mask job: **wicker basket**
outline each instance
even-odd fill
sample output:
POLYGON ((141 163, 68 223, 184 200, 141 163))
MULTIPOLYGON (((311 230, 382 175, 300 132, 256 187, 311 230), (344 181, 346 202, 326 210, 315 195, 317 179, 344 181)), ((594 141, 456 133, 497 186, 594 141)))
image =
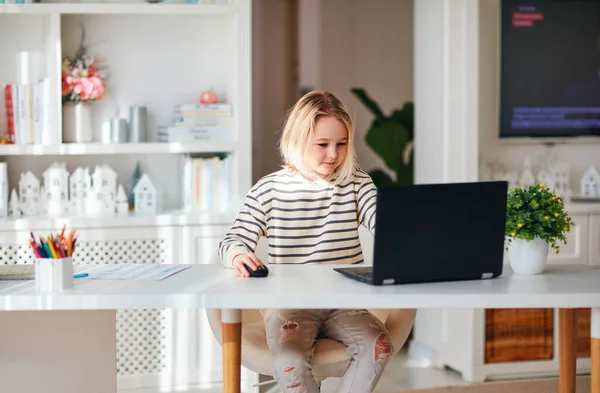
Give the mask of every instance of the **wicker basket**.
POLYGON ((494 363, 539 360, 549 360, 553 358, 554 309, 486 309, 486 346, 485 363, 494 363))
POLYGON ((578 326, 577 329, 578 333, 577 348, 577 357, 585 358, 590 357, 591 353, 591 309, 577 309, 577 322, 578 326))

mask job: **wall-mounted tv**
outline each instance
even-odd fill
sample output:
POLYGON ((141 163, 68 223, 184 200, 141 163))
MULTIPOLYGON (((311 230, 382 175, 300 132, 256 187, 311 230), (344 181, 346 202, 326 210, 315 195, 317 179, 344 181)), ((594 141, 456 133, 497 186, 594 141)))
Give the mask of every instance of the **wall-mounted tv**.
POLYGON ((585 136, 600 136, 600 0, 501 0, 500 103, 500 138, 569 138, 585 136))

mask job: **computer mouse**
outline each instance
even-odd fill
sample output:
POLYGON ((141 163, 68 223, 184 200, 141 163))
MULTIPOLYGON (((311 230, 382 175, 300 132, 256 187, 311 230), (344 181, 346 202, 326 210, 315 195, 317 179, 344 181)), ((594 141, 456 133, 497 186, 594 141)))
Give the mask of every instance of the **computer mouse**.
POLYGON ((262 264, 261 263, 255 271, 251 269, 248 265, 244 265, 246 269, 249 273, 251 278, 252 277, 267 277, 269 272, 269 271, 266 265, 262 264))

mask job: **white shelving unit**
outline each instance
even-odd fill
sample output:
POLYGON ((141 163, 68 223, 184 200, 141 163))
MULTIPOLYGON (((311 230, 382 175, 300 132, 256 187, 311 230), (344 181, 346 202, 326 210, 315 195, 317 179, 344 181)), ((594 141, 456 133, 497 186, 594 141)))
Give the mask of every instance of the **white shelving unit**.
POLYGON ((234 142, 212 143, 162 143, 158 142, 154 143, 117 143, 113 144, 95 143, 68 143, 52 145, 19 145, 15 144, 7 145, 0 145, 0 156, 46 155, 102 155, 125 154, 170 154, 193 153, 235 153, 238 149, 238 144, 234 142))
MULTIPOLYGON (((19 62, 21 52, 38 53, 43 59, 39 77, 49 77, 51 81, 51 120, 54 144, 42 145, 0 145, 0 160, 8 163, 10 189, 17 188, 20 174, 30 169, 42 182, 42 172, 55 162, 64 162, 70 174, 77 168, 108 164, 118 175, 117 182, 129 191, 129 182, 137 161, 157 188, 159 203, 157 213, 149 215, 130 213, 123 216, 44 216, 0 218, 0 263, 25 263, 33 261, 27 241, 30 230, 43 235, 59 230, 63 225, 79 230, 78 249, 73 261, 80 263, 208 263, 224 233, 232 224, 240 201, 251 186, 252 167, 251 102, 251 0, 229 0, 229 4, 192 4, 172 3, 149 4, 142 0, 69 3, 43 1, 37 4, 0 4, 0 83, 17 83, 24 62, 19 62), (105 98, 93 104, 92 120, 94 143, 62 143, 61 64, 63 56, 73 56, 81 39, 81 24, 85 27, 88 52, 108 66, 110 74, 105 98), (171 123, 174 105, 197 102, 201 92, 213 88, 221 100, 232 105, 236 136, 235 141, 210 143, 159 143, 156 133, 158 126, 171 123), (182 211, 182 180, 184 156, 226 152, 231 157, 232 170, 228 179, 232 198, 231 212, 198 214, 182 211), (147 143, 99 144, 101 124, 125 105, 142 105, 148 108, 147 143)), ((117 368, 119 389, 169 389, 221 381, 221 348, 213 336, 203 310, 124 310, 117 313, 117 368)), ((245 373, 247 380, 256 382, 256 374, 245 373)))
POLYGON ((236 4, 168 4, 160 3, 154 4, 145 2, 128 4, 116 3, 86 3, 82 4, 72 3, 57 3, 51 4, 47 3, 29 4, 0 4, 0 13, 15 14, 58 14, 62 15, 75 14, 82 14, 145 15, 159 15, 163 16, 180 15, 234 15, 243 10, 243 6, 239 6, 236 4))
POLYGON ((10 188, 17 188, 19 174, 29 169, 40 179, 43 171, 54 162, 65 162, 70 173, 79 166, 92 167, 100 163, 108 164, 119 174, 118 182, 128 189, 129 181, 137 161, 158 187, 161 211, 179 211, 182 206, 180 194, 184 155, 195 155, 209 153, 226 153, 232 157, 233 169, 230 180, 231 193, 237 199, 251 187, 251 17, 250 0, 230 0, 228 4, 186 4, 179 1, 153 4, 140 0, 125 3, 111 0, 102 3, 80 2, 45 2, 34 4, 0 4, 0 83, 9 83, 19 77, 23 63, 18 60, 21 52, 42 54, 44 63, 42 75, 51 79, 51 119, 53 140, 62 141, 61 64, 64 57, 73 55, 79 46, 82 26, 84 25, 89 53, 106 65, 110 73, 106 97, 93 104, 93 143, 58 143, 46 145, 0 145, 0 160, 8 162, 10 188), (156 135, 157 127, 171 123, 173 106, 183 103, 197 103, 200 92, 212 88, 218 93, 220 101, 232 104, 238 139, 232 142, 192 143, 159 143, 156 135), (148 109, 148 143, 99 144, 102 122, 115 116, 124 105, 145 105, 148 109))

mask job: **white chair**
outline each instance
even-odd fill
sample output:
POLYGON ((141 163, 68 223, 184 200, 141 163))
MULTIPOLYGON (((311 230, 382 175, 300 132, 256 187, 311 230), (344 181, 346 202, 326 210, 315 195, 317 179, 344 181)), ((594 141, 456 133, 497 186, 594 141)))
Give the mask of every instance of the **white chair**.
MULTIPOLYGON (((266 340, 264 323, 257 310, 242 310, 242 365, 253 372, 273 377, 275 375, 269 349, 266 340)), ((341 342, 329 339, 318 339, 316 345, 312 366, 313 375, 318 383, 329 377, 342 377, 351 360, 341 342)), ((385 325, 389 333, 391 342, 394 350, 391 356, 395 356, 400 350, 406 341, 414 322, 416 310, 412 309, 370 309, 369 311, 379 318, 385 325)), ((220 344, 222 344, 221 315, 221 309, 207 309, 206 311, 209 323, 214 335, 220 344)), ((364 255, 372 255, 372 236, 361 234, 364 255)), ((261 260, 266 261, 267 249, 266 241, 260 240, 256 252, 261 260)))

